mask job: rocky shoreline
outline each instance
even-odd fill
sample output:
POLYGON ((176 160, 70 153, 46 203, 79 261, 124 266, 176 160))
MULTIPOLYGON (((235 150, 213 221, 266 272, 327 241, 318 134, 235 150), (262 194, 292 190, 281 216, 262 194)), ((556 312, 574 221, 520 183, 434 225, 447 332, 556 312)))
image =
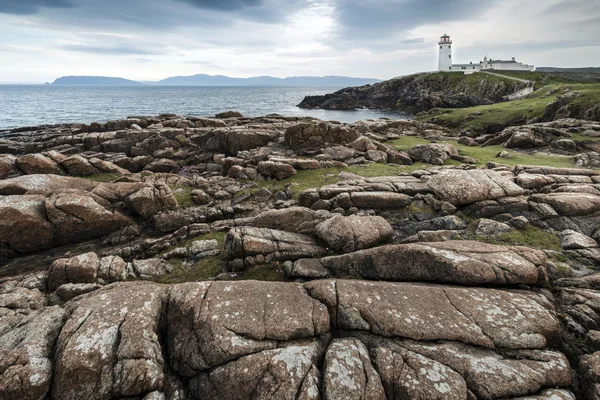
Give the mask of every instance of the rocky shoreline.
MULTIPOLYGON (((231 111, 208 119, 167 114, 98 123, 26 127, 0 133, 0 399, 254 399, 600 399, 600 208, 600 171, 592 168, 502 164, 502 158, 481 161, 465 155, 448 142, 453 132, 440 126, 415 121, 371 120, 348 124, 274 115, 249 119, 231 111), (410 138, 428 138, 431 142, 400 150, 395 141, 410 138)), ((598 123, 568 119, 506 130, 496 135, 459 138, 473 146, 502 144, 508 149, 555 149, 593 168, 598 153, 593 140, 589 144, 559 142, 583 133, 592 139, 600 132, 598 123)))

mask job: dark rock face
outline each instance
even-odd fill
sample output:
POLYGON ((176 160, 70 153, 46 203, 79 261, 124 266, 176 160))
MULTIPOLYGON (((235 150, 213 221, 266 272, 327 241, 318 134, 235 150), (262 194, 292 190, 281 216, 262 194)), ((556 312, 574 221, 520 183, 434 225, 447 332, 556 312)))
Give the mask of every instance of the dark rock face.
POLYGON ((436 108, 458 108, 492 103, 500 101, 506 96, 526 87, 526 83, 508 80, 497 82, 488 81, 482 78, 480 84, 473 86, 464 81, 462 73, 435 73, 433 74, 418 74, 400 78, 396 78, 376 84, 342 89, 334 93, 321 96, 307 96, 298 106, 302 108, 319 108, 333 110, 349 110, 362 107, 377 109, 397 109, 411 114, 436 108))

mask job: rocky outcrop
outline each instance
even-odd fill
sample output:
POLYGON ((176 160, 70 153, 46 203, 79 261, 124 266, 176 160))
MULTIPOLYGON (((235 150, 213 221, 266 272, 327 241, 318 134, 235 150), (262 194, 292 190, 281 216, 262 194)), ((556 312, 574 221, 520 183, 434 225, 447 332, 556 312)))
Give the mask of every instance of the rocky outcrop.
POLYGON ((103 236, 127 226, 136 225, 133 216, 149 217, 165 209, 176 208, 177 202, 167 185, 136 183, 94 184, 75 178, 29 175, 4 181, 0 187, 0 193, 19 193, 0 197, 0 242, 8 247, 8 251, 27 252, 44 249, 49 247, 103 236))
MULTIPOLYGON (((492 161, 484 167, 447 165, 403 172, 399 166, 371 166, 364 174, 381 169, 395 171, 393 176, 360 177, 361 166, 377 163, 412 163, 408 153, 397 152, 395 138, 415 135, 438 141, 412 150, 421 161, 436 162, 436 148, 458 160, 446 143, 448 132, 439 127, 412 121, 370 120, 348 125, 303 118, 223 116, 219 118, 183 117, 169 114, 87 125, 67 124, 1 133, 0 179, 0 398, 74 398, 198 399, 217 398, 368 399, 404 398, 419 399, 572 399, 594 394, 598 383, 594 356, 600 349, 600 246, 599 173, 591 169, 504 165, 492 161), (52 174, 28 174, 17 167, 17 160, 28 153, 69 175, 94 174, 88 179, 52 174), (309 186, 318 177, 331 184, 309 186)), ((560 130, 587 136, 597 135, 594 127, 563 121, 560 130)), ((567 152, 573 146, 562 142, 551 148, 567 152)))
POLYGON ((397 109, 411 114, 436 108, 458 108, 500 102, 506 96, 516 92, 526 87, 527 83, 504 79, 499 80, 485 74, 475 74, 480 78, 476 83, 472 83, 461 73, 448 73, 443 72, 417 74, 390 80, 366 86, 345 88, 333 93, 320 96, 307 96, 298 106, 302 108, 317 108, 333 110, 349 110, 363 107, 375 109, 397 109))

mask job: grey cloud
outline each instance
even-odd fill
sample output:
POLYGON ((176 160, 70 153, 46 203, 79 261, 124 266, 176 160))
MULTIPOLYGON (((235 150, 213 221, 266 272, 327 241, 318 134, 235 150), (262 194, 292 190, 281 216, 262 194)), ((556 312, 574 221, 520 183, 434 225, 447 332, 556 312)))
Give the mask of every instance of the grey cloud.
POLYGON ((253 7, 262 5, 262 0, 179 0, 190 4, 200 8, 210 9, 222 11, 236 11, 248 7, 253 7))
POLYGON ((159 53, 134 47, 124 46, 103 46, 84 44, 68 44, 57 46, 64 50, 78 52, 91 53, 105 55, 155 55, 159 53))
POLYGON ((37 13, 42 8, 69 8, 75 6, 68 0, 0 0, 0 13, 23 15, 28 15, 37 13))
POLYGON ((447 21, 466 20, 485 11, 496 4, 500 0, 490 0, 486 1, 474 0, 379 0, 347 1, 338 0, 335 4, 335 16, 341 27, 338 33, 341 38, 353 40, 369 40, 389 37, 392 33, 404 32, 421 25, 447 21))

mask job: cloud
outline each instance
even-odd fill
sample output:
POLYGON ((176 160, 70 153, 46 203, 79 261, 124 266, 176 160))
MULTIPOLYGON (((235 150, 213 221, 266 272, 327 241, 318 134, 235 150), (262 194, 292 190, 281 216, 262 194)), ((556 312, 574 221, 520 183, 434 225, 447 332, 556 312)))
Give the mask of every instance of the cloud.
POLYGON ((91 53, 105 55, 116 55, 120 56, 127 55, 156 55, 160 53, 129 46, 106 46, 83 44, 65 44, 57 46, 57 47, 64 50, 76 52, 91 53))
POLYGON ((0 13, 23 15, 28 15, 37 13, 42 8, 69 8, 75 6, 68 0, 0 0, 0 13))
POLYGON ((396 34, 404 32, 421 25, 449 21, 466 20, 484 12, 495 4, 499 0, 488 0, 484 1, 476 0, 376 0, 350 1, 336 0, 334 10, 334 16, 339 25, 337 39, 341 38, 345 40, 357 41, 386 40, 396 34))
POLYGON ((261 0, 179 0, 190 4, 199 8, 210 9, 222 11, 235 11, 243 9, 247 7, 254 7, 259 6, 264 2, 261 0))

